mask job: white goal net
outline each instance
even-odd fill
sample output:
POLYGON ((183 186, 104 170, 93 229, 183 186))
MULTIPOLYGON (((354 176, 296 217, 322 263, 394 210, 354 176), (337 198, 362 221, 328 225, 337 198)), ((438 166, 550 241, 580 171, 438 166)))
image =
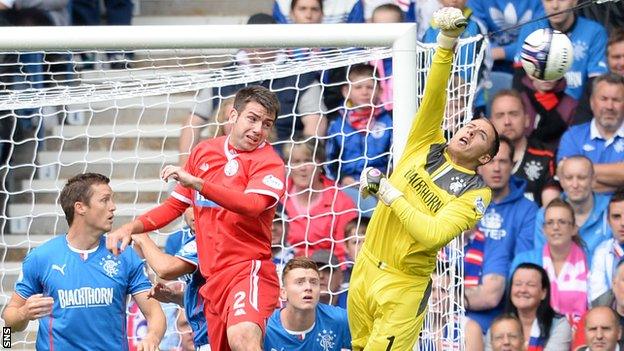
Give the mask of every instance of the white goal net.
MULTIPOLYGON (((355 194, 356 186, 348 181, 349 171, 362 165, 381 164, 390 170, 393 156, 400 154, 414 110, 422 96, 424 81, 431 60, 432 46, 417 44, 412 51, 413 67, 409 67, 388 38, 385 45, 368 45, 358 39, 327 42, 327 48, 288 49, 283 46, 298 47, 276 35, 257 44, 271 49, 246 49, 252 45, 222 44, 215 45, 199 44, 192 49, 171 48, 138 49, 130 46, 125 49, 70 50, 59 40, 57 49, 23 51, 4 49, 0 54, 0 245, 2 256, 0 298, 4 307, 13 292, 24 255, 30 250, 56 235, 65 233, 67 225, 59 203, 59 193, 67 179, 81 172, 98 172, 110 177, 116 203, 115 226, 126 223, 168 197, 172 186, 157 179, 163 165, 181 162, 196 139, 212 137, 228 129, 223 116, 235 88, 250 84, 262 84, 277 93, 282 107, 276 132, 272 137, 273 145, 283 153, 290 185, 275 223, 274 250, 277 264, 294 254, 310 255, 319 250, 328 250, 339 260, 323 262, 330 268, 327 298, 332 302, 342 300, 349 287, 345 279, 354 260, 348 248, 364 240, 363 226, 373 209, 355 194), (358 107, 344 101, 344 95, 351 96, 362 81, 356 73, 364 64, 373 67, 375 87, 385 89, 358 107), (346 111, 364 111, 370 115, 360 130, 351 131, 344 126, 354 121, 346 111), (364 154, 357 154, 354 140, 365 140, 364 154), (383 135, 391 135, 394 146, 384 144, 383 135), (194 123, 190 128, 184 125, 192 114, 194 123), (392 66, 388 61, 394 59, 403 63, 392 66), (180 147, 181 134, 187 141, 180 147), (328 206, 318 206, 328 198, 328 206), (394 85, 394 100, 389 92, 394 85)), ((463 350, 462 307, 463 241, 459 238, 442 251, 427 320, 415 350, 463 350)), ((471 118, 470 108, 485 44, 478 49, 457 57, 448 91, 447 117, 444 126, 449 134, 471 118)), ((13 347, 34 349, 37 323, 31 323, 27 330, 13 335, 13 347)), ((152 236, 161 244, 184 225, 180 219, 152 236)), ((163 349, 181 341, 181 332, 174 322, 170 324, 163 349)), ((458 49, 475 46, 482 38, 463 39, 458 49)), ((168 306, 173 317, 177 308, 168 306)), ((240 27, 230 26, 235 33, 240 27)))

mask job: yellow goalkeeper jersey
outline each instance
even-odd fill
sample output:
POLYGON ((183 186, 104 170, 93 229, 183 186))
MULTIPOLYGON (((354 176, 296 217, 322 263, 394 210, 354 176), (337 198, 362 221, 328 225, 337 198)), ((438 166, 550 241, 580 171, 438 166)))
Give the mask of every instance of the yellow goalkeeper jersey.
POLYGON ((380 202, 376 208, 368 227, 364 248, 383 263, 411 275, 429 275, 434 268, 438 251, 465 230, 472 228, 482 216, 491 199, 491 190, 487 188, 481 177, 473 171, 454 164, 450 159, 446 149, 446 144, 441 125, 443 120, 446 101, 446 90, 452 64, 453 54, 451 50, 438 48, 434 56, 432 66, 426 82, 424 96, 410 131, 405 151, 390 177, 391 183, 404 194, 389 207, 380 202))

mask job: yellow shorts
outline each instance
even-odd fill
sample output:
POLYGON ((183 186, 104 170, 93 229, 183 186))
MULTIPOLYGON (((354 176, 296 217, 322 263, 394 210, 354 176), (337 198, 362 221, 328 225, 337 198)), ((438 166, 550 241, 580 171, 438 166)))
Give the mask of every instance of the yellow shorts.
POLYGON ((353 350, 379 351, 400 350, 411 351, 417 339, 425 318, 428 301, 431 290, 431 280, 429 276, 425 277, 408 275, 385 265, 364 249, 359 256, 350 281, 347 307, 349 324, 351 332, 353 350))

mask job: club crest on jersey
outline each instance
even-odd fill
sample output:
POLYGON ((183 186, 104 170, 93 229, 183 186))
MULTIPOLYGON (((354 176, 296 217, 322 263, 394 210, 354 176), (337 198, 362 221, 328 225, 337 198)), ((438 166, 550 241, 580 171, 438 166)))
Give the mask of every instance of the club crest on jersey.
POLYGON ((199 167, 201 171, 205 171, 204 172, 208 170, 210 166, 209 165, 207 162, 205 162, 199 167))
POLYGON ((262 183, 274 189, 280 190, 284 188, 284 185, 282 181, 278 178, 273 175, 268 175, 263 178, 262 183))
POLYGON ((226 164, 224 168, 224 174, 227 176, 231 176, 235 175, 238 171, 239 167, 238 161, 235 159, 230 159, 226 164))
POLYGON ((454 194, 456 195, 465 187, 466 183, 464 179, 457 177, 451 177, 451 182, 449 186, 449 190, 454 194))
POLYGON ((475 210, 477 214, 482 216, 485 213, 486 207, 483 201, 482 197, 477 197, 477 198, 475 201, 475 210))
POLYGON ((118 260, 113 256, 109 254, 105 257, 103 257, 100 261, 100 265, 103 269, 106 274, 111 278, 118 274, 119 269, 120 261, 118 260))
POLYGON ((323 350, 328 351, 333 349, 335 345, 334 339, 336 338, 336 334, 331 330, 322 330, 324 331, 318 333, 316 340, 319 344, 323 350))
POLYGON ((540 164, 534 160, 532 160, 525 165, 524 170, 526 174, 528 179, 531 181, 535 181, 539 178, 544 167, 540 164))

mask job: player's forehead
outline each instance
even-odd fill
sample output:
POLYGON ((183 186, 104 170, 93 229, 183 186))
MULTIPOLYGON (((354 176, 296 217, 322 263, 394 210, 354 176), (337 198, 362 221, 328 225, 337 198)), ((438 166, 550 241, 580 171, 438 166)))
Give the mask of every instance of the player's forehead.
POLYGON ((241 113, 243 115, 249 115, 258 117, 264 120, 269 120, 274 121, 277 117, 269 112, 268 109, 258 102, 254 101, 250 101, 245 104, 241 113))
POLYGON ((287 271, 286 276, 286 280, 289 281, 294 281, 302 279, 318 279, 319 277, 319 272, 313 269, 309 268, 297 267, 287 271))

